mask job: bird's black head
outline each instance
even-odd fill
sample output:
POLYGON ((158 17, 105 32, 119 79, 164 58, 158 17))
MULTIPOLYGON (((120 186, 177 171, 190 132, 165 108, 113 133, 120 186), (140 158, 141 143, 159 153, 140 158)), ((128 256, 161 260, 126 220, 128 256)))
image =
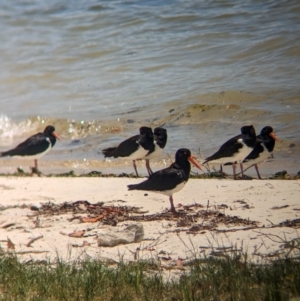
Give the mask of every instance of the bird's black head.
POLYGON ((256 136, 255 130, 253 126, 254 125, 249 125, 251 126, 243 126, 241 129, 241 133, 245 135, 254 136, 256 136))
POLYGON ((191 151, 189 149, 183 148, 179 148, 181 149, 178 149, 175 156, 175 161, 178 158, 186 158, 186 159, 190 157, 191 155, 191 151))
POLYGON ((167 135, 167 130, 163 128, 159 127, 158 127, 154 129, 154 134, 157 135, 163 135, 161 134, 167 135))
MULTIPOLYGON (((190 170, 190 163, 189 165, 188 161, 198 168, 198 169, 202 170, 200 166, 197 161, 193 158, 190 150, 185 148, 180 148, 182 149, 178 149, 175 155, 175 162, 180 165, 183 166, 187 164, 188 163, 189 170, 190 170)), ((187 172, 189 173, 189 171, 187 172)))
POLYGON ((159 127, 158 127, 154 129, 154 138, 157 144, 162 148, 164 148, 167 142, 167 130, 163 128, 159 127))
POLYGON ((151 137, 152 136, 153 138, 153 132, 151 128, 150 127, 146 127, 144 126, 139 129, 141 135, 143 135, 151 137))
POLYGON ((59 136, 55 133, 55 129, 54 126, 50 125, 48 125, 44 130, 44 134, 49 137, 52 136, 59 140, 60 140, 59 136))
POLYGON ((157 136, 167 136, 167 130, 163 128, 159 127, 156 127, 154 130, 154 134, 157 136))
POLYGON ((44 130, 44 134, 50 135, 55 131, 55 127, 51 125, 48 125, 44 130))
POLYGON ((279 140, 275 135, 273 132, 273 128, 271 126, 268 126, 264 127, 261 131, 261 136, 267 136, 271 137, 275 142, 275 140, 277 141, 279 140))
POLYGON ((261 134, 262 135, 268 135, 273 132, 273 128, 271 126, 267 126, 263 128, 262 127, 261 134))

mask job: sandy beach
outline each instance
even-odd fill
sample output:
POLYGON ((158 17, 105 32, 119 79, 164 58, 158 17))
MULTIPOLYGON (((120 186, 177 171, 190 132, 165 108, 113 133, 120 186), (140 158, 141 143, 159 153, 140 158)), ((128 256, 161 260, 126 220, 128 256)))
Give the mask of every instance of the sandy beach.
POLYGON ((24 262, 45 260, 54 262, 59 258, 66 261, 100 258, 109 262, 129 261, 138 258, 159 260, 163 266, 169 267, 178 265, 178 258, 183 264, 197 256, 229 252, 233 249, 246 252, 255 260, 289 252, 285 242, 299 238, 300 214, 300 180, 248 180, 243 181, 208 179, 210 180, 190 179, 184 189, 174 195, 174 200, 178 215, 168 214, 169 200, 165 195, 139 191, 127 191, 127 184, 137 183, 143 179, 117 178, 83 178, 10 177, 0 177, 1 210, 0 215, 0 240, 2 252, 15 253, 24 262), (102 247, 97 245, 97 235, 112 227, 124 228, 125 226, 137 222, 144 226, 144 237, 141 242, 111 247, 102 247), (134 206, 135 210, 116 216, 114 225, 106 223, 100 216, 96 222, 83 222, 84 218, 97 216, 80 204, 81 211, 62 210, 64 203, 73 204, 78 201, 87 201, 92 205, 102 201, 104 206, 119 209, 134 206), (52 211, 42 211, 46 204, 51 207, 52 211))

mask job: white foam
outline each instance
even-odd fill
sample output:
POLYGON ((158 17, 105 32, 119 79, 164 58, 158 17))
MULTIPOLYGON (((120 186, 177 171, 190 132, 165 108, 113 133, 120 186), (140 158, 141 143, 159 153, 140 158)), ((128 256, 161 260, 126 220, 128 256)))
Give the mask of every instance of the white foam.
POLYGON ((33 123, 29 120, 26 120, 19 123, 14 122, 11 118, 3 114, 0 114, 0 144, 1 150, 4 148, 11 148, 15 146, 19 143, 23 141, 35 132, 37 127, 37 124, 33 123))

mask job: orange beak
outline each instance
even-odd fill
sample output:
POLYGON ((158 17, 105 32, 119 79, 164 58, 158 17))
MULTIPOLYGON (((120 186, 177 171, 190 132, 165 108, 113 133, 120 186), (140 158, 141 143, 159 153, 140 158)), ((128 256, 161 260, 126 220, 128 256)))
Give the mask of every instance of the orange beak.
POLYGON ((59 136, 54 132, 52 132, 52 137, 53 135, 56 139, 60 140, 59 136))
POLYGON ((275 136, 276 135, 272 132, 268 135, 274 139, 274 140, 279 141, 279 139, 275 136))
POLYGON ((191 156, 189 157, 188 158, 189 162, 190 162, 196 167, 201 170, 202 170, 202 169, 196 160, 191 156))

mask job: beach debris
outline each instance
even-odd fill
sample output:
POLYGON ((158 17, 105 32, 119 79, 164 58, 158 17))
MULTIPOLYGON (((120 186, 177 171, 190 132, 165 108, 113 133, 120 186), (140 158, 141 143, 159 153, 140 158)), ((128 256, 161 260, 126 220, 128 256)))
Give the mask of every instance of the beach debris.
POLYGON ((176 261, 176 266, 179 267, 183 267, 183 262, 181 258, 178 258, 176 261))
MULTIPOLYGON (((49 202, 42 204, 39 210, 39 215, 47 216, 60 215, 70 213, 74 215, 67 220, 71 222, 77 219, 82 223, 92 223, 101 222, 107 225, 116 226, 120 220, 121 221, 129 220, 129 217, 133 214, 144 214, 148 211, 142 211, 141 208, 133 206, 122 206, 106 205, 102 202, 92 204, 86 200, 81 200, 73 202, 65 202, 61 204, 56 204, 49 202)), ((118 203, 125 201, 118 200, 118 203)))
POLYGON ((300 226, 300 218, 296 218, 298 219, 288 220, 286 220, 282 222, 281 222, 276 226, 284 227, 299 228, 300 226))
POLYGON ((262 245, 255 249, 254 253, 252 254, 263 258, 272 258, 276 257, 281 258, 288 258, 288 256, 294 256, 299 257, 300 245, 300 238, 298 237, 291 239, 287 239, 285 235, 282 237, 279 235, 271 233, 266 233, 258 231, 253 231, 259 234, 259 236, 263 238, 264 240, 268 239, 274 243, 279 244, 279 248, 276 249, 266 254, 258 252, 260 248, 262 245))
POLYGON ((27 247, 31 247, 31 244, 36 241, 44 237, 42 236, 44 235, 40 235, 40 236, 33 238, 26 244, 27 247))
POLYGON ((72 244, 72 247, 78 248, 79 247, 88 247, 92 245, 92 243, 90 243, 87 241, 83 241, 81 245, 76 244, 72 244))
POLYGON ((280 206, 275 206, 269 209, 276 210, 283 209, 289 207, 289 205, 284 205, 280 206))
MULTIPOLYGON (((116 218, 117 216, 122 215, 122 211, 120 211, 117 207, 111 206, 101 206, 101 214, 95 217, 82 217, 80 218, 81 222, 87 222, 92 223, 97 222, 101 220, 105 217, 110 215, 111 217, 116 218)), ((112 223, 115 225, 116 225, 116 223, 112 223)), ((93 208, 96 209, 96 207, 93 208)))
MULTIPOLYGON (((93 204, 85 200, 81 200, 71 203, 55 204, 49 202, 45 204, 41 204, 39 212, 39 217, 44 216, 62 215, 63 214, 72 213, 72 217, 66 218, 70 223, 77 219, 79 223, 100 223, 104 225, 117 226, 118 223, 128 221, 137 222, 164 221, 175 222, 179 231, 185 231, 188 233, 205 233, 204 230, 216 230, 218 224, 231 225, 258 227, 258 222, 247 219, 242 219, 236 216, 225 214, 225 210, 229 209, 223 204, 218 206, 210 205, 208 200, 206 206, 196 203, 180 206, 176 215, 172 214, 167 210, 153 214, 147 214, 148 212, 139 207, 127 206, 104 205, 104 203, 100 202, 93 204)), ((237 200, 243 205, 248 204, 243 200, 237 200)), ((64 233, 60 233, 64 235, 69 235, 64 233)))
POLYGON ((4 225, 3 224, 2 228, 6 229, 10 227, 15 225, 15 223, 9 223, 4 225))
MULTIPOLYGON (((141 207, 125 206, 121 200, 112 200, 106 203, 102 202, 91 203, 85 199, 72 202, 66 202, 58 204, 50 202, 39 205, 37 220, 37 227, 40 218, 66 215, 70 215, 65 217, 67 221, 74 224, 74 221, 80 228, 80 224, 89 223, 96 223, 107 226, 110 226, 116 230, 110 229, 104 241, 98 240, 99 246, 129 243, 128 241, 122 241, 123 236, 118 238, 111 236, 109 239, 109 234, 114 234, 120 232, 118 225, 125 222, 141 223, 158 221, 165 222, 163 226, 167 231, 180 233, 204 235, 209 231, 213 231, 217 233, 223 233, 241 231, 248 231, 252 229, 283 227, 298 228, 300 223, 298 219, 291 221, 287 220, 276 224, 272 223, 267 227, 254 220, 249 219, 230 214, 230 208, 227 204, 213 205, 207 199, 207 204, 195 203, 185 205, 181 205, 178 209, 176 215, 170 213, 167 209, 158 213, 150 214, 141 207), (174 225, 176 227, 171 230, 174 225)), ((63 235, 76 238, 88 237, 79 227, 75 232, 69 233, 59 232, 63 235)), ((232 203, 239 204, 241 209, 249 209, 248 199, 235 199, 232 203)), ((271 209, 282 209, 285 205, 275 208, 271 209)), ((91 236, 99 235, 103 238, 100 233, 95 233, 91 236)))
POLYGON ((106 214, 101 214, 103 215, 100 215, 96 217, 82 217, 80 218, 81 222, 87 222, 92 223, 100 221, 105 215, 106 214))
POLYGON ((238 203, 242 205, 241 208, 241 209, 245 210, 243 209, 251 209, 255 207, 251 206, 243 199, 244 200, 237 200, 232 203, 238 203))
POLYGON ((25 174, 24 170, 20 167, 17 168, 17 173, 20 175, 25 175, 25 174))
POLYGON ((68 235, 69 237, 80 238, 84 236, 85 232, 85 230, 80 230, 82 231, 76 231, 69 234, 68 235))
POLYGON ((8 236, 7 239, 7 248, 10 250, 15 250, 15 245, 9 238, 8 236))
POLYGON ((39 206, 33 205, 31 207, 30 205, 30 210, 33 211, 39 211, 39 206))
POLYGON ((276 176, 283 176, 287 174, 287 171, 285 170, 281 170, 283 171, 276 172, 275 175, 276 176))
POLYGON ((144 236, 144 228, 142 224, 140 223, 132 223, 127 226, 123 229, 114 227, 108 228, 102 233, 98 233, 98 239, 97 239, 99 248, 100 247, 111 247, 122 244, 125 244, 141 242, 144 236))
POLYGON ((48 250, 31 250, 29 251, 18 251, 13 253, 16 254, 23 255, 26 254, 38 254, 51 252, 48 250))
POLYGON ((275 179, 283 179, 287 178, 288 174, 286 170, 281 170, 283 171, 276 172, 274 176, 275 179))

